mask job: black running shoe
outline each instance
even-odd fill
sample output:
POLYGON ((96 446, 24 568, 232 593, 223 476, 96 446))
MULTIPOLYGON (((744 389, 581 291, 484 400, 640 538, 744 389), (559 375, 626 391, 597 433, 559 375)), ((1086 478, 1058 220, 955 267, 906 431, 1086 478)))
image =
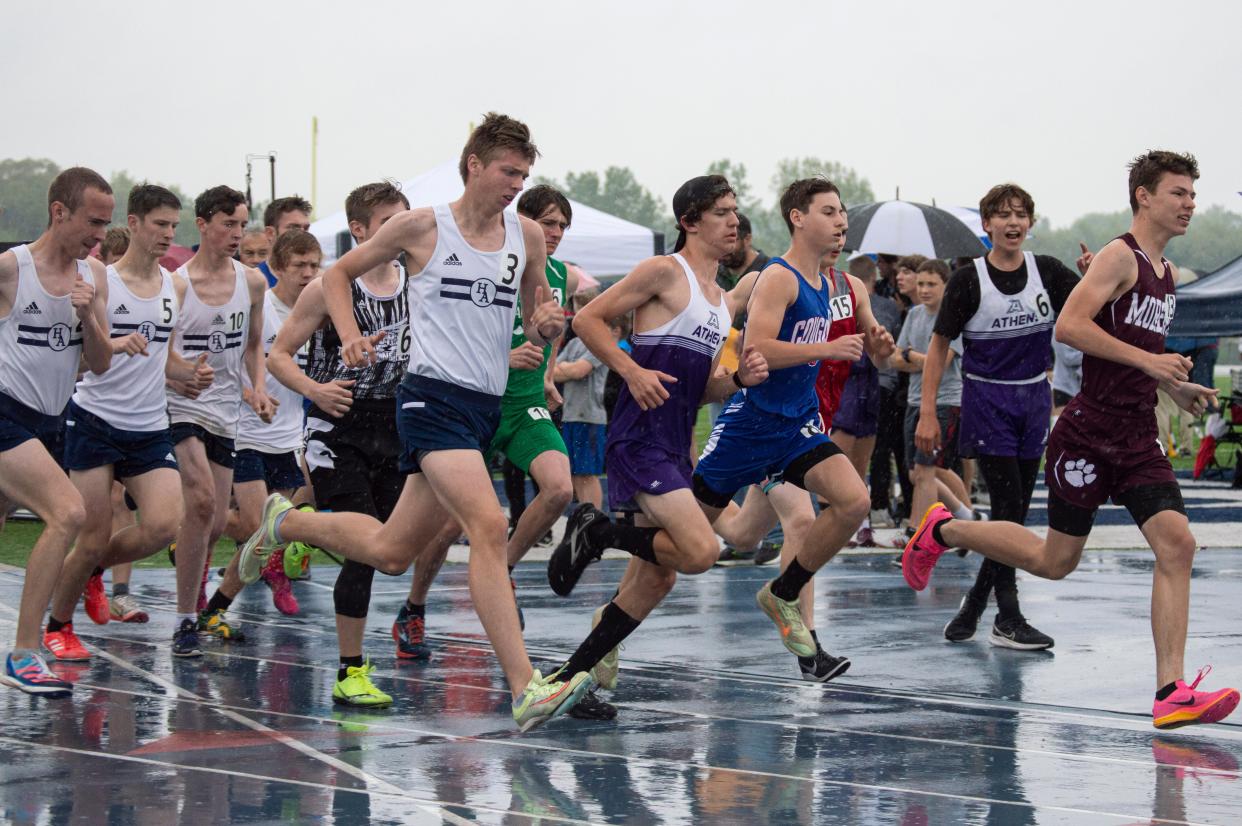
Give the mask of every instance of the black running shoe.
POLYGON ((568 596, 576 585, 585 569, 590 563, 601 558, 604 548, 594 546, 590 539, 589 529, 599 520, 608 520, 608 516, 589 503, 583 503, 570 514, 563 538, 552 553, 548 563, 548 580, 553 591, 560 596, 568 596))
POLYGON ((968 595, 963 597, 958 612, 946 625, 943 630, 944 637, 951 642, 963 642, 972 639, 976 631, 979 620, 986 607, 974 601, 968 595))
POLYGON ((812 658, 798 658, 802 680, 824 683, 848 671, 851 664, 849 659, 844 657, 834 657, 830 655, 821 646, 812 658))
POLYGON ((755 565, 764 565, 769 563, 778 558, 780 554, 782 546, 780 543, 769 542, 764 541, 756 552, 753 560, 755 565))
POLYGON ((1042 650, 1051 648, 1054 644, 1054 640, 1031 626, 1024 617, 1020 615, 1015 618, 1004 620, 997 618, 992 629, 989 641, 994 646, 1019 650, 1042 650))
POLYGON ((184 619, 174 634, 172 648, 172 654, 176 657, 196 657, 201 656, 201 650, 197 624, 194 620, 184 619))
POLYGON ((590 690, 569 710, 568 715, 576 719, 602 721, 613 720, 617 715, 617 707, 599 698, 594 690, 590 690))
POLYGON ((755 550, 741 550, 727 543, 721 551, 718 559, 716 565, 722 567, 727 567, 745 564, 753 564, 755 555, 755 550))

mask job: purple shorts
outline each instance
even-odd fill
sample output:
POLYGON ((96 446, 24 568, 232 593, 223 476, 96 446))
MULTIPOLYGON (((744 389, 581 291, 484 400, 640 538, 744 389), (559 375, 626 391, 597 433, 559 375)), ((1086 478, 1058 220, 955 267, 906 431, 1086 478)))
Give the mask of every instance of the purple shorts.
POLYGON ((851 373, 842 391, 838 410, 834 416, 831 425, 833 432, 840 431, 858 438, 863 438, 876 435, 878 429, 880 394, 878 379, 878 373, 873 370, 868 372, 851 373))
POLYGON ((992 456, 1036 459, 1043 455, 1048 436, 1051 407, 1051 393, 1047 381, 1041 381, 1018 385, 1000 384, 979 381, 963 377, 960 431, 960 447, 962 456, 992 456))
POLYGON ((693 469, 688 456, 673 456, 660 446, 634 441, 608 442, 605 458, 610 509, 616 512, 639 512, 634 496, 641 492, 656 495, 666 494, 676 490, 692 488, 693 469))
POLYGON ((1115 413, 1086 406, 1078 395, 1060 416, 1049 438, 1045 466, 1045 480, 1050 494, 1080 508, 1094 510, 1119 494, 1134 488, 1154 485, 1177 484, 1167 455, 1159 442, 1154 411, 1141 418, 1120 417, 1115 413))

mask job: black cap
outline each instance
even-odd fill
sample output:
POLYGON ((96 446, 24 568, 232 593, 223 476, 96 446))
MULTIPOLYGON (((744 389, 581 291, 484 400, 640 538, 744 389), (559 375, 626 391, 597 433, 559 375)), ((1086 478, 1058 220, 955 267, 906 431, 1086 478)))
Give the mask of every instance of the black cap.
POLYGON ((672 252, 679 252, 686 244, 686 232, 681 223, 683 217, 696 205, 709 198, 715 198, 732 191, 729 187, 727 180, 722 175, 706 175, 693 178, 687 181, 677 190, 672 199, 673 213, 678 226, 679 233, 672 252))

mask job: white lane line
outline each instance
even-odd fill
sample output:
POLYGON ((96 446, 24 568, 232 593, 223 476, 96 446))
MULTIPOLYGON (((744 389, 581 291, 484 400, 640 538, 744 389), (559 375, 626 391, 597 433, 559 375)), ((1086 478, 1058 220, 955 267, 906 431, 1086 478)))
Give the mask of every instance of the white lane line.
MULTIPOLYGON (((445 803, 433 799, 421 798, 400 790, 394 793, 378 789, 353 788, 311 781, 292 779, 237 770, 177 763, 139 756, 98 751, 22 740, 0 734, 0 742, 31 749, 49 750, 90 757, 155 766, 176 771, 198 772, 251 779, 345 793, 396 799, 417 804, 429 815, 459 826, 473 826, 477 821, 462 817, 439 807, 450 806, 467 811, 475 811, 501 815, 531 816, 523 812, 476 805, 445 803)), ((593 826, 593 822, 542 814, 540 818, 560 823, 593 826)), ((163 696, 147 694, 138 696, 163 696)))

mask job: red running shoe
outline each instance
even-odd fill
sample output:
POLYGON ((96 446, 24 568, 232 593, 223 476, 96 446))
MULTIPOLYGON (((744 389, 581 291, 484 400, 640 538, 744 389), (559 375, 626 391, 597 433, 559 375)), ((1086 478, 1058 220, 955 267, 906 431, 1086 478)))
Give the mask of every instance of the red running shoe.
POLYGON ((73 631, 72 623, 67 623, 61 630, 53 632, 45 632, 43 639, 43 645, 58 661, 85 661, 90 659, 91 655, 73 631))
POLYGON ((284 571, 283 558, 279 550, 271 555, 261 574, 262 578, 272 591, 273 604, 282 614, 290 616, 297 615, 300 609, 298 602, 292 591, 291 581, 284 571))
POLYGON ((1187 725, 1219 722, 1233 712, 1239 703, 1240 696, 1238 690, 1230 688, 1221 689, 1213 692, 1200 692, 1195 690, 1199 683, 1212 670, 1210 665, 1200 669, 1194 682, 1187 686, 1183 680, 1175 681, 1176 689, 1163 700, 1155 700, 1153 706, 1153 725, 1159 729, 1172 729, 1187 725))
POLYGON ((948 547, 936 541, 933 530, 935 526, 954 518, 941 502, 936 502, 927 510, 914 534, 906 544, 902 559, 902 567, 904 578, 913 589, 920 591, 926 589, 933 568, 942 554, 947 551, 948 547))
POLYGON ((101 573, 93 573, 87 582, 84 593, 85 610, 89 618, 96 624, 107 624, 110 619, 110 606, 103 582, 101 573))

